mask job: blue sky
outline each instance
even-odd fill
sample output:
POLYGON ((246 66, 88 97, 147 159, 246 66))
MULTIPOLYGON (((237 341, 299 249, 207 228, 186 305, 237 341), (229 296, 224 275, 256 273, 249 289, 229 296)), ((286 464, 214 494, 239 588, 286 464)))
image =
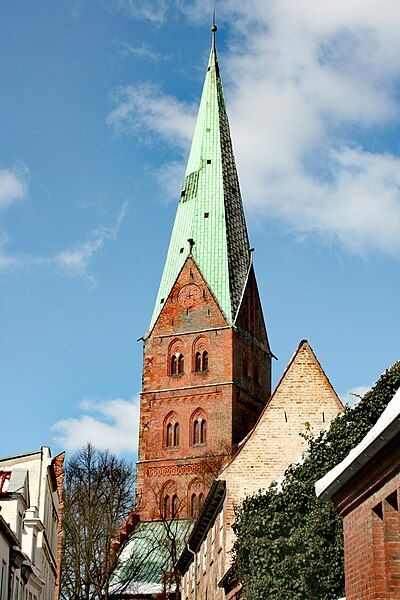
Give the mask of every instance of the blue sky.
MULTIPOLYGON (((141 378, 141 345, 136 340, 146 331, 161 274, 209 50, 211 5, 206 2, 110 0, 31 1, 2 2, 0 24, 1 101, 0 106, 0 278, 1 294, 0 395, 4 428, 0 443, 0 455, 26 452, 48 443, 54 451, 73 449, 87 438, 133 457, 136 440, 137 400, 141 378)), ((244 8, 238 0, 217 3, 219 55, 239 173, 258 278, 272 349, 280 360, 274 363, 275 384, 300 340, 308 338, 339 395, 370 386, 398 357, 399 336, 400 174, 399 145, 400 5, 392 0, 328 3, 252 0, 244 8)))

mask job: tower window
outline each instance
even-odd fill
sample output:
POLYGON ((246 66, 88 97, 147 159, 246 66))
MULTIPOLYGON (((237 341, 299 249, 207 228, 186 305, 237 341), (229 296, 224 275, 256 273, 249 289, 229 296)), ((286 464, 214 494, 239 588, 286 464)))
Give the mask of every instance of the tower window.
POLYGON ((171 375, 183 374, 184 372, 184 358, 182 354, 181 353, 179 354, 173 354, 171 357, 170 369, 171 375))
POLYGON ((166 446, 168 447, 172 447, 173 445, 173 427, 172 423, 168 423, 166 430, 166 446))
POLYGON ((207 212, 204 213, 204 218, 208 218, 209 217, 209 213, 207 212))
POLYGON ((184 249, 182 246, 180 249, 180 253, 183 253, 184 249))
POLYGON ((207 433, 207 423, 205 418, 198 417, 194 420, 193 425, 193 445, 201 445, 206 443, 207 433))
POLYGON ((193 493, 191 497, 190 510, 190 515, 193 517, 197 516, 198 512, 198 498, 196 494, 197 493, 193 493))
POLYGON ((165 446, 168 448, 175 448, 179 446, 180 438, 180 428, 179 423, 175 421, 176 417, 175 413, 171 413, 167 418, 164 426, 165 436, 165 446))
POLYGON ((209 355, 207 350, 203 350, 201 349, 205 347, 200 345, 200 349, 195 352, 194 359, 194 371, 197 372, 203 372, 208 370, 209 360, 209 355))
POLYGON ((173 442, 175 447, 179 446, 180 428, 179 423, 175 423, 174 428, 173 442))
POLYGON ((200 425, 198 420, 197 419, 194 421, 193 428, 193 443, 195 444, 199 444, 200 436, 200 425))
POLYGON ((195 357, 195 370, 196 372, 200 372, 201 370, 201 354, 200 352, 196 352, 195 357))
POLYGON ((173 375, 178 373, 178 370, 177 357, 174 353, 171 358, 171 374, 173 375))
POLYGON ((166 495, 164 498, 164 517, 166 518, 170 517, 171 513, 171 499, 169 495, 166 495))
POLYGON ((199 514, 204 496, 205 487, 203 481, 196 477, 190 484, 188 489, 187 504, 188 509, 187 512, 189 517, 195 518, 199 514))
POLYGON ((198 496, 195 492, 191 495, 190 504, 190 516, 192 517, 196 517, 199 513, 201 508, 204 501, 204 494, 201 492, 198 496))
POLYGON ((186 192, 187 191, 183 190, 181 192, 181 197, 185 197, 186 192))
POLYGON ((207 159, 207 164, 211 164, 211 159, 207 159))
POLYGON ((175 493, 172 498, 171 514, 172 518, 176 518, 178 516, 179 512, 179 500, 177 495, 175 493))
POLYGON ((203 419, 200 424, 200 443, 203 444, 206 442, 206 432, 207 426, 206 421, 207 420, 203 419))

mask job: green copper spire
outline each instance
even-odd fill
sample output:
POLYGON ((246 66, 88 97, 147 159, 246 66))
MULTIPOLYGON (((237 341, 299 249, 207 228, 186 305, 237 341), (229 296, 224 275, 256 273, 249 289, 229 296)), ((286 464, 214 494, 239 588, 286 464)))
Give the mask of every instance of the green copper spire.
POLYGON ((225 104, 223 89, 218 65, 215 38, 217 28, 214 23, 212 27, 212 45, 198 115, 166 261, 150 325, 152 328, 188 255, 192 255, 229 323, 234 323, 250 264, 249 244, 225 104))

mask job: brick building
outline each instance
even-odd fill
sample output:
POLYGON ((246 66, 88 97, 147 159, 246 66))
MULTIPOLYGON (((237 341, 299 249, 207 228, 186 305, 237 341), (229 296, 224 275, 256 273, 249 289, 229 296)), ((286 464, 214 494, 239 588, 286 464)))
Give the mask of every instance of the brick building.
POLYGON ((158 547, 165 544, 165 519, 191 520, 197 514, 215 475, 232 454, 239 443, 251 430, 270 397, 271 387, 271 353, 255 276, 232 145, 215 43, 216 26, 212 27, 212 43, 197 120, 164 269, 148 333, 144 336, 143 377, 140 410, 140 435, 137 474, 138 508, 123 526, 114 544, 117 553, 123 547, 116 573, 136 572, 120 594, 133 598, 165 592, 162 575, 168 561, 158 557, 158 586, 148 571, 151 560, 138 570, 127 564, 128 558, 135 555, 139 546, 149 546, 136 539, 139 530, 143 539, 156 538, 158 547))
POLYGON ((331 499, 343 518, 346 600, 384 600, 400 598, 400 516, 399 511, 400 469, 400 389, 392 399, 378 421, 365 437, 349 454, 346 458, 316 483, 316 493, 322 499, 331 499))
POLYGON ((343 408, 341 403, 308 342, 303 339, 285 371, 272 396, 253 429, 240 446, 236 454, 222 470, 214 482, 177 564, 178 570, 182 576, 182 600, 225 600, 236 597, 237 583, 231 576, 231 551, 234 541, 234 534, 231 527, 235 519, 234 507, 240 504, 246 496, 267 488, 272 482, 282 477, 288 466, 299 459, 308 445, 302 434, 309 433, 317 434, 331 422, 343 408))

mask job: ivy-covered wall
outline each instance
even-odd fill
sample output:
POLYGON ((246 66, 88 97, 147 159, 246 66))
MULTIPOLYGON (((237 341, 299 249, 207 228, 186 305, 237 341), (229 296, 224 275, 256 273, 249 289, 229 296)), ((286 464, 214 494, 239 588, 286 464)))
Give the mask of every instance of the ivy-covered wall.
POLYGON ((234 551, 236 572, 244 587, 244 595, 247 600, 334 600, 344 595, 343 548, 342 522, 331 502, 321 502, 316 499, 314 483, 344 458, 353 447, 357 445, 375 423, 397 390, 400 386, 400 360, 384 373, 374 386, 354 408, 348 408, 332 422, 330 428, 314 439, 310 438, 308 452, 303 462, 289 468, 281 486, 274 484, 266 491, 260 491, 257 495, 247 498, 239 510, 234 528, 237 538, 234 551))

